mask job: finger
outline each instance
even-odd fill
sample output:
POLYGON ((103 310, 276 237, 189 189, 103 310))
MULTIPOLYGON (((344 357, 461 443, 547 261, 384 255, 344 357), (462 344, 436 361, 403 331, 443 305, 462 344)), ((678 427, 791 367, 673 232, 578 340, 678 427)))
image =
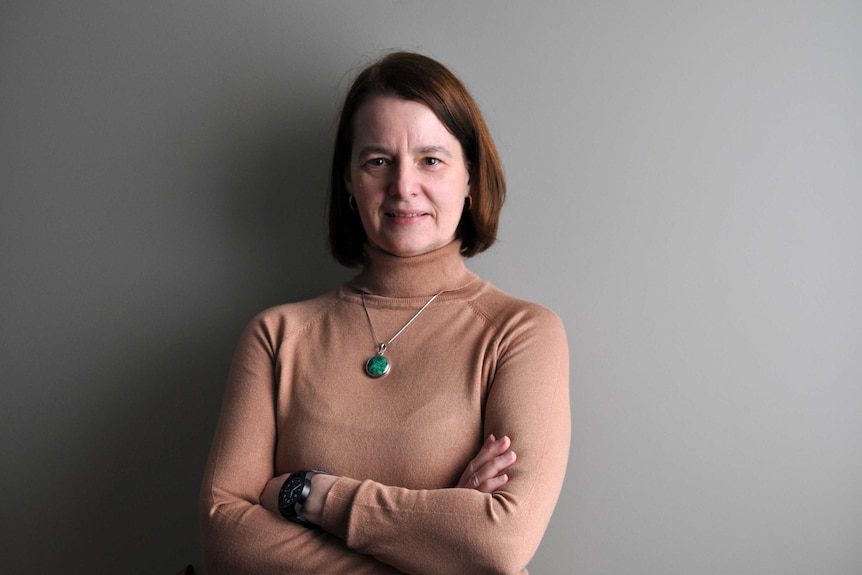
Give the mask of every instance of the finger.
POLYGON ((501 455, 495 457, 489 461, 470 475, 467 482, 468 486, 475 489, 479 489, 488 482, 501 475, 503 471, 512 466, 517 461, 517 454, 513 451, 509 451, 501 455))
POLYGON ((471 463, 469 467, 474 471, 485 465, 494 458, 506 452, 511 447, 511 441, 508 436, 504 436, 497 440, 492 433, 471 463))
POLYGON ((483 493, 492 493, 500 489, 508 483, 510 477, 506 474, 502 474, 491 478, 482 483, 478 487, 472 488, 483 493))
POLYGON ((484 477, 486 479, 500 475, 504 471, 512 466, 517 460, 517 454, 513 451, 510 450, 494 458, 482 467, 480 472, 484 477))
POLYGON ((508 481, 508 475, 502 474, 488 480, 481 485, 477 490, 484 493, 492 493, 502 488, 508 481))
POLYGON ((494 434, 490 434, 478 453, 468 464, 461 476, 458 486, 460 487, 476 489, 486 481, 494 477, 514 462, 503 459, 494 463, 494 459, 506 453, 511 446, 511 440, 507 435, 497 439, 494 434))
POLYGON ((498 440, 491 434, 479 452, 468 464, 462 475, 460 483, 463 485, 469 483, 470 477, 476 473, 496 457, 502 454, 511 444, 511 440, 505 436, 498 440))

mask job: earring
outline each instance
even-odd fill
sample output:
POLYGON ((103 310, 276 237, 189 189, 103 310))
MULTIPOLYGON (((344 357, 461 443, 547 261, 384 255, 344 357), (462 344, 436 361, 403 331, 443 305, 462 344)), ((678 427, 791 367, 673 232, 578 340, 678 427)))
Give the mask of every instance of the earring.
POLYGON ((352 211, 358 211, 358 207, 356 203, 355 197, 353 195, 349 195, 348 199, 348 203, 351 210, 352 211))
POLYGON ((470 211, 472 207, 473 203, 472 195, 468 195, 465 199, 465 205, 464 207, 465 211, 470 211))

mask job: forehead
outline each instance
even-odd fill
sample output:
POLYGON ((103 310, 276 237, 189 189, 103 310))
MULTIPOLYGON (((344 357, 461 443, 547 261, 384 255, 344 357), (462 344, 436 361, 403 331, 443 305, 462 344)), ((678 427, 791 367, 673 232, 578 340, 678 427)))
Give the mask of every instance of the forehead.
POLYGON ((429 107, 422 103, 389 95, 375 95, 364 101, 357 110, 353 119, 353 143, 386 143, 390 140, 393 144, 401 140, 409 140, 411 144, 461 146, 457 140, 429 107))

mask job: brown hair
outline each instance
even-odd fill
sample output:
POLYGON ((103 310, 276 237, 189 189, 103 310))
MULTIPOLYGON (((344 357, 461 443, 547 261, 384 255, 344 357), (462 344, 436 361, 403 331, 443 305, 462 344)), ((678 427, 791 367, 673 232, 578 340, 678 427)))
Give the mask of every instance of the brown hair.
POLYGON ((427 105, 461 144, 470 174, 472 205, 470 210, 464 210, 456 232, 462 242, 461 253, 467 258, 486 250, 494 243, 506 187, 502 167, 493 140, 477 105, 461 81, 442 64, 426 56, 409 52, 394 52, 367 67, 357 76, 346 96, 337 128, 330 178, 330 192, 328 209, 330 250, 337 261, 347 266, 362 264, 366 235, 358 214, 349 207, 349 196, 345 183, 345 174, 350 162, 353 137, 353 118, 360 105, 373 95, 390 95, 427 105))

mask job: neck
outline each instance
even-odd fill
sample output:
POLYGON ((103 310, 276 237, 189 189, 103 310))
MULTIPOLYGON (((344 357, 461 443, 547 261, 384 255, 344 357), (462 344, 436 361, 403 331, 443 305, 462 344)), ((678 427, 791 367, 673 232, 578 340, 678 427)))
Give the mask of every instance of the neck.
POLYGON ((461 241, 455 240, 447 245, 427 253, 410 257, 400 257, 385 253, 369 245, 365 246, 365 259, 362 270, 351 282, 351 286, 358 290, 387 297, 406 297, 431 296, 443 290, 455 290, 471 282, 476 276, 466 267, 460 254, 461 241))

